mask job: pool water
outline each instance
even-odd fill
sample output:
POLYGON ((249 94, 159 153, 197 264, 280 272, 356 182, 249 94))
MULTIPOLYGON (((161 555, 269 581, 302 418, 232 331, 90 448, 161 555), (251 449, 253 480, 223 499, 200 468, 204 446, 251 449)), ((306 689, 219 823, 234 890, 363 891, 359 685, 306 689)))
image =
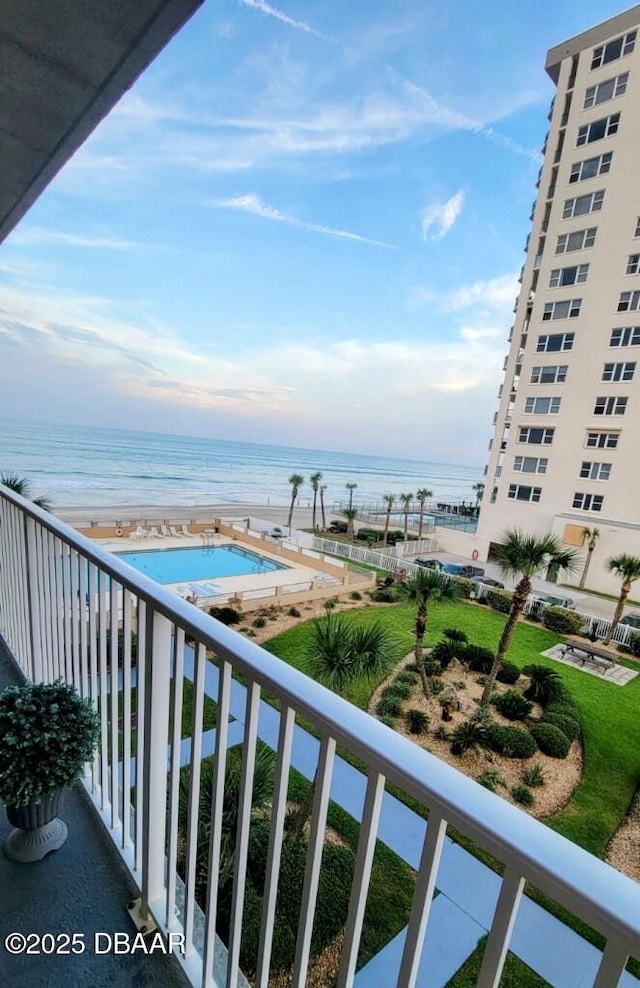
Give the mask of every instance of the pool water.
POLYGON ((161 584, 165 584, 271 572, 288 568, 280 564, 267 559, 252 551, 233 545, 222 545, 213 547, 198 547, 178 549, 131 551, 117 553, 118 557, 139 571, 161 584))

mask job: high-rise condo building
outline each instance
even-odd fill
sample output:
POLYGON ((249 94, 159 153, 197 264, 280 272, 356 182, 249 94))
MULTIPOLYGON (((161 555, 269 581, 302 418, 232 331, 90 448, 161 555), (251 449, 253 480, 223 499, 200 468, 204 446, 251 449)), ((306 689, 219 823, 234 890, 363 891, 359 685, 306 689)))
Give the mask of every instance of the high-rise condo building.
POLYGON ((516 527, 531 533, 555 532, 569 545, 583 545, 584 528, 600 530, 586 586, 616 593, 619 581, 607 572, 606 559, 623 552, 640 555, 640 5, 549 50, 545 68, 558 89, 549 112, 550 127, 544 145, 524 264, 519 279, 521 283, 499 397, 477 538, 485 547, 506 528, 516 527))

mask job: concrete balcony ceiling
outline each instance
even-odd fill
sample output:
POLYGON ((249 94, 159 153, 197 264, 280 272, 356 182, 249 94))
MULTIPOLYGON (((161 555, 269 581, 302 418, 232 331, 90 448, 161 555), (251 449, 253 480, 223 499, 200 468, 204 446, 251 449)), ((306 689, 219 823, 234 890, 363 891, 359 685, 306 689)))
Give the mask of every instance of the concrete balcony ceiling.
POLYGON ((0 243, 7 237, 47 185, 148 65, 201 4, 203 0, 50 0, 3 0, 0 16, 0 243))

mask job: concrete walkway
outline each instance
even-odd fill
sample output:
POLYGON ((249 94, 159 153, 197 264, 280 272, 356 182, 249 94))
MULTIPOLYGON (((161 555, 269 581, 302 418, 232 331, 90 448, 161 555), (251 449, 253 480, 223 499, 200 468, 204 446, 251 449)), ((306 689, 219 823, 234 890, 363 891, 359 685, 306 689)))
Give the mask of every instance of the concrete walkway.
MULTIPOLYGON (((473 951, 479 939, 489 930, 501 884, 501 878, 461 847, 447 837, 437 880, 438 897, 431 912, 422 964, 417 984, 418 988, 442 988, 473 951)), ((600 951, 531 900, 524 897, 520 907, 511 944, 511 951, 555 988, 586 988, 592 984, 602 955, 600 951)), ((427 828, 426 821, 390 794, 385 792, 378 838, 414 869, 418 867, 427 828)), ((357 820, 361 820, 366 786, 366 776, 337 756, 332 779, 331 799, 357 820)), ((356 978, 357 988, 387 988, 394 983, 398 973, 404 935, 403 931, 360 971, 356 978)), ((291 765, 310 781, 314 778, 320 743, 305 730, 295 726, 291 765)), ((270 748, 277 748, 280 713, 261 700, 258 735, 270 748)), ((233 680, 231 690, 230 715, 233 720, 233 740, 241 744, 240 727, 244 725, 246 688, 233 680)), ((219 677, 217 668, 208 661, 205 679, 205 693, 217 703, 219 677)), ((194 662, 192 649, 185 649, 185 676, 193 680, 194 662)), ((626 972, 620 983, 621 988, 640 988, 639 980, 626 972)), ((209 735, 207 747, 213 743, 209 735)))
POLYGON ((562 643, 540 653, 545 656, 561 663, 620 686, 623 686, 638 676, 638 672, 617 663, 613 668, 607 668, 603 665, 592 662, 587 659, 583 662, 579 657, 572 653, 565 653, 562 643))

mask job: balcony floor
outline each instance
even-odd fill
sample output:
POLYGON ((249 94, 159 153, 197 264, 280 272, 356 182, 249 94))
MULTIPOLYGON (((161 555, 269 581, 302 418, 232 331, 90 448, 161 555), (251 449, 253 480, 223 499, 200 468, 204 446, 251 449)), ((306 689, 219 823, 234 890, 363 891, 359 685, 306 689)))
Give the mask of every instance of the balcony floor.
MULTIPOLYGON (((60 988, 67 985, 116 988, 120 986, 184 988, 187 982, 175 961, 159 953, 124 955, 105 954, 96 956, 93 952, 94 933, 136 932, 126 910, 126 903, 136 892, 117 853, 110 843, 84 791, 77 790, 67 793, 62 816, 69 828, 69 838, 60 850, 33 864, 18 864, 8 861, 0 851, 0 969, 7 984, 32 988, 60 988), (4 938, 10 932, 31 933, 83 933, 86 953, 66 956, 11 956, 3 948, 4 938)), ((0 639, 0 688, 21 681, 0 639)), ((10 829, 3 807, 0 811, 0 844, 10 829)))

